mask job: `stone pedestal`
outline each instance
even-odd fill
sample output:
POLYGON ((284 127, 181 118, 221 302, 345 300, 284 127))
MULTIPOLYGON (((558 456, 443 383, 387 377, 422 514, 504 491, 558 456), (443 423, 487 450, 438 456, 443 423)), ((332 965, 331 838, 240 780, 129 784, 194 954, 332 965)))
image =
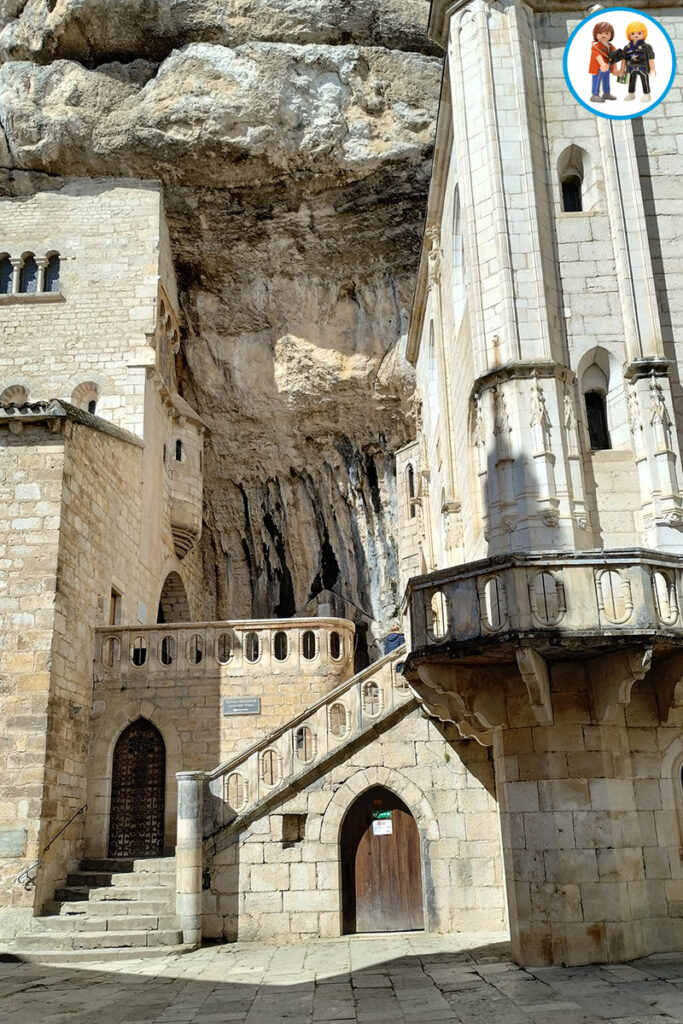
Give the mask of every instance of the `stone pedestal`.
POLYGON ((176 855, 177 893, 176 909, 183 933, 183 940, 185 944, 200 945, 202 935, 202 883, 203 861, 203 835, 202 831, 204 772, 181 772, 176 775, 178 783, 178 810, 176 855))

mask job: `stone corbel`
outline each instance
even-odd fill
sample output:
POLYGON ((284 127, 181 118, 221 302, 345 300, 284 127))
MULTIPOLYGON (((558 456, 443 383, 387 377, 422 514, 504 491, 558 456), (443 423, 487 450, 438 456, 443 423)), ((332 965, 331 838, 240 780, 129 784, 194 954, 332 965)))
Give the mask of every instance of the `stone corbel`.
POLYGON ((454 722, 463 736, 471 736, 481 743, 487 744, 492 741, 492 731, 506 724, 504 688, 505 668, 492 668, 484 666, 471 667, 426 664, 418 667, 420 681, 413 683, 414 688, 429 710, 434 709, 433 713, 444 721, 454 722))
POLYGON ((677 652, 660 664, 658 660, 655 682, 655 685, 661 718, 664 723, 668 725, 680 724, 683 717, 683 652, 677 652))
POLYGON ((548 725, 553 724, 553 714, 550 693, 548 669, 545 659, 533 648, 526 647, 516 650, 517 664, 527 689, 530 701, 538 723, 542 725, 548 725))
POLYGON ((605 655, 589 661, 586 666, 591 685, 592 710, 598 723, 608 723, 613 720, 618 708, 626 707, 630 701, 631 691, 635 683, 643 679, 651 666, 653 648, 634 648, 605 655))

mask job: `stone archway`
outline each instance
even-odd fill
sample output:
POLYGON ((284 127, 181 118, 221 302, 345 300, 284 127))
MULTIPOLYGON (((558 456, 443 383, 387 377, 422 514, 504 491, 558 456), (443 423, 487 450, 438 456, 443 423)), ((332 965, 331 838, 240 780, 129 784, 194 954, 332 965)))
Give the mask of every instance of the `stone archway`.
POLYGON ((167 576, 163 585, 159 601, 157 617, 157 623, 167 623, 190 622, 191 618, 189 603, 184 583, 179 573, 175 571, 170 571, 167 576))
POLYGON ((347 812, 342 825, 340 844, 340 855, 342 886, 342 917, 344 934, 421 930, 424 926, 420 841, 415 819, 406 804, 386 787, 376 786, 359 795, 347 812))

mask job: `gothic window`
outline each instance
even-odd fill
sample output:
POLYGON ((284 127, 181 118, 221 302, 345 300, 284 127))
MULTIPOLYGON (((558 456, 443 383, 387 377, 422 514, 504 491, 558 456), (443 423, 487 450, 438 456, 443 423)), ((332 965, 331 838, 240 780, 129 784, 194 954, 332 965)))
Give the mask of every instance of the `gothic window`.
POLYGON ((24 260, 20 273, 20 282, 19 291, 22 293, 36 293, 38 280, 38 267, 35 259, 32 254, 27 254, 24 260))
POLYGON ((44 274, 44 292, 54 293, 59 291, 60 260, 58 254, 53 254, 49 257, 44 274))
POLYGON ((582 148, 575 145, 569 145, 560 155, 557 166, 561 196, 561 203, 562 211, 568 213, 582 212, 595 203, 597 186, 594 173, 591 173, 591 161, 589 155, 582 148))
POLYGON ((607 418, 605 396, 596 390, 586 392, 584 396, 590 445, 591 450, 606 450, 611 448, 607 418))
POLYGON ((0 258, 0 294, 12 294, 13 270, 9 256, 5 255, 0 258))

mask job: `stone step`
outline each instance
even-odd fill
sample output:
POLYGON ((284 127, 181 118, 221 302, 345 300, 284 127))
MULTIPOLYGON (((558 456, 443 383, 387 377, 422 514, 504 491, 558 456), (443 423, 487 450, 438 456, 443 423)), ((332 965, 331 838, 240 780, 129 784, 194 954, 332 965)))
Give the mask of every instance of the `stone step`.
POLYGON ((34 927, 37 932, 45 930, 54 933, 72 933, 78 931, 100 932, 105 931, 147 931, 172 930, 178 928, 178 921, 175 915, 171 914, 158 915, 144 914, 135 915, 131 914, 123 918, 119 915, 110 917, 77 915, 66 916, 56 915, 46 915, 35 919, 34 927))
POLYGON ((176 878, 175 867, 167 871, 155 873, 140 872, 136 870, 130 872, 114 873, 101 871, 75 871, 68 874, 66 882, 67 887, 88 888, 96 888, 106 886, 120 886, 131 887, 155 885, 162 885, 175 886, 176 878))
POLYGON ((24 963, 46 964, 60 964, 85 963, 105 958, 107 962, 114 961, 134 961, 142 959, 157 958, 169 956, 178 956, 193 950, 195 946, 178 944, 169 946, 123 947, 108 947, 104 955, 101 950, 72 949, 54 950, 41 950, 16 947, 11 950, 11 955, 24 963))
POLYGON ((149 915, 158 916, 168 913, 169 905, 176 902, 165 898, 161 900, 147 901, 140 900, 78 901, 52 902, 47 904, 44 909, 45 914, 52 916, 76 917, 82 920, 86 918, 101 918, 105 916, 149 915))
POLYGON ((18 949, 57 951, 82 949, 86 950, 131 948, 165 946, 176 946, 182 944, 182 932, 177 928, 151 931, 140 930, 120 931, 79 931, 59 933, 51 931, 30 933, 17 938, 16 945, 18 949))
MULTIPOLYGON (((151 884, 137 887, 112 886, 101 888, 92 888, 86 891, 90 894, 86 897, 90 902, 105 901, 117 901, 121 900, 134 901, 146 901, 151 900, 175 904, 176 895, 174 887, 151 884)), ((79 897, 65 897, 55 894, 57 900, 61 901, 73 899, 79 899, 79 897)))
POLYGON ((107 872, 112 874, 136 871, 140 873, 152 873, 170 871, 175 871, 175 857, 154 858, 122 858, 84 859, 79 866, 82 871, 107 872))

